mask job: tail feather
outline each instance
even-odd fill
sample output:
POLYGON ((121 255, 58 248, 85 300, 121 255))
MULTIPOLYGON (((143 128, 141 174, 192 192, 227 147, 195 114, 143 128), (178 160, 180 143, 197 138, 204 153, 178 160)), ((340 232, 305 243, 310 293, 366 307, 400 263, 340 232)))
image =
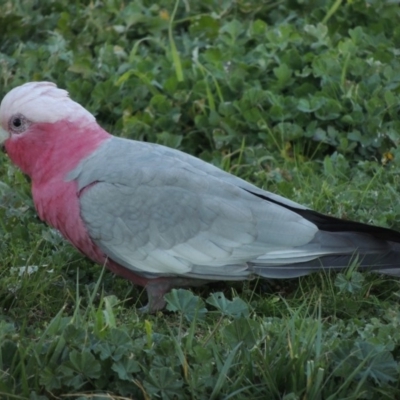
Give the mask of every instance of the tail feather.
POLYGON ((362 270, 377 271, 390 275, 400 276, 400 232, 390 229, 328 216, 309 209, 299 208, 282 202, 269 196, 249 191, 253 195, 286 208, 300 215, 317 226, 319 230, 313 241, 303 247, 292 250, 266 254, 252 261, 250 268, 252 273, 267 278, 293 278, 309 274, 322 269, 341 270, 347 268, 356 260, 362 270))
POLYGON ((384 273, 390 275, 400 275, 400 251, 393 250, 385 253, 360 255, 356 253, 352 254, 345 254, 329 255, 317 258, 313 260, 304 262, 294 262, 290 264, 280 265, 268 265, 252 264, 251 271, 255 274, 267 278, 278 279, 293 278, 306 275, 323 269, 336 270, 342 270, 348 267, 354 262, 358 264, 360 269, 367 271, 372 271, 384 273))
POLYGON ((252 192, 246 189, 243 189, 256 196, 265 200, 279 205, 296 213, 316 225, 320 231, 333 232, 350 232, 354 233, 356 232, 369 235, 369 236, 379 240, 400 243, 400 232, 390 229, 353 221, 338 218, 319 213, 313 210, 305 208, 297 208, 262 194, 252 192))

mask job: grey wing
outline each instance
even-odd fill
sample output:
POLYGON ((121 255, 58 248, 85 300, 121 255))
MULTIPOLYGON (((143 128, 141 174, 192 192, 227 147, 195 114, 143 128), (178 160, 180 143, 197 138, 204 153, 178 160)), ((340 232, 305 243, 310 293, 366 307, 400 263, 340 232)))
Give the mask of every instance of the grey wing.
POLYGON ((308 208, 291 200, 259 188, 246 181, 216 167, 195 157, 178 150, 155 144, 135 141, 117 137, 113 137, 107 141, 96 151, 69 174, 68 180, 78 180, 79 190, 97 180, 104 180, 113 183, 121 183, 129 185, 145 170, 157 166, 164 169, 174 168, 204 177, 213 177, 218 180, 266 197, 283 205, 304 210, 308 208))
POLYGON ((93 240, 111 259, 130 269, 145 275, 180 275, 202 277, 206 279, 234 279, 250 274, 248 263, 257 263, 257 258, 264 265, 270 258, 275 265, 278 257, 302 259, 304 253, 295 250, 311 242, 318 230, 314 224, 286 208, 259 198, 242 189, 211 175, 170 165, 166 169, 161 164, 132 169, 128 179, 121 178, 123 170, 114 181, 97 182, 83 191, 80 200, 82 217, 93 240))

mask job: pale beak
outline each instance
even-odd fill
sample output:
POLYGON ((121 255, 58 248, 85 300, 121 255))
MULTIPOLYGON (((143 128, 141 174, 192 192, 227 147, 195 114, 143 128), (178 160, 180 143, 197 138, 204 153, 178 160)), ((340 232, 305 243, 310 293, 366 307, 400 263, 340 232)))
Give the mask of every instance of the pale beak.
POLYGON ((10 134, 0 126, 0 147, 10 136, 10 134))

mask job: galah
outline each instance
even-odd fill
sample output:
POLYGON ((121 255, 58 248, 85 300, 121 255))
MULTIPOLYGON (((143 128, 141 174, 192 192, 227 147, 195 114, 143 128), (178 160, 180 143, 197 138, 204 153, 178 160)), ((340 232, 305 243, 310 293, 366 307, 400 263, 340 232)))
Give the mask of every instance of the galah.
POLYGON ((264 190, 199 159, 172 148, 112 136, 99 126, 94 116, 70 98, 67 92, 48 82, 30 82, 11 90, 3 99, 0 106, 0 139, 13 163, 31 178, 33 199, 39 217, 55 228, 79 250, 95 262, 106 266, 115 273, 147 289, 149 312, 164 308, 164 294, 172 288, 189 286, 217 280, 242 280, 257 276, 269 278, 287 278, 298 277, 325 268, 338 270, 347 267, 357 256, 361 267, 395 275, 400 272, 400 234, 392 230, 326 216, 280 196, 264 190))

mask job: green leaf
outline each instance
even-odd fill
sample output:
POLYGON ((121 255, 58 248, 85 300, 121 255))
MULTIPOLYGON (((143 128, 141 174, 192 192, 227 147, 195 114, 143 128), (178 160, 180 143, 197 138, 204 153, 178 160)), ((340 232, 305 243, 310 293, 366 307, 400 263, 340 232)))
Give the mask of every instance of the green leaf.
POLYGON ((233 19, 233 20, 223 25, 220 30, 221 33, 227 33, 233 41, 234 40, 243 32, 242 26, 242 23, 236 19, 233 19))
POLYGON ((190 26, 190 31, 192 35, 198 37, 205 36, 210 39, 215 39, 218 35, 220 25, 220 21, 212 16, 208 15, 201 15, 194 18, 190 26))
POLYGON ((132 381, 133 377, 132 374, 139 372, 140 372, 141 369, 138 362, 137 361, 133 359, 133 354, 132 354, 119 361, 113 363, 111 369, 116 372, 117 372, 119 379, 128 381, 132 381))
POLYGON ((180 312, 184 315, 186 319, 190 321, 194 319, 195 317, 199 318, 203 318, 207 311, 202 300, 197 296, 196 296, 190 291, 183 289, 172 289, 171 292, 165 295, 165 299, 167 303, 167 308, 169 311, 180 312))
POLYGON ((367 360, 367 362, 361 375, 365 374, 375 380, 375 382, 379 384, 397 381, 398 377, 398 363, 394 360, 393 356, 390 352, 383 350, 381 346, 375 346, 366 342, 357 342, 355 346, 355 355, 360 361, 367 360))
POLYGON ((168 399, 173 399, 175 395, 178 399, 181 396, 183 383, 177 374, 169 368, 165 367, 155 367, 150 370, 147 378, 144 382, 144 386, 151 395, 155 395, 160 394, 163 398, 168 399))
POLYGON ((1 371, 5 371, 9 369, 14 361, 16 360, 14 358, 17 354, 17 346, 13 341, 6 339, 2 339, 1 343, 0 344, 0 377, 1 375, 1 371))
POLYGON ((73 367, 79 372, 85 376, 89 378, 99 378, 101 373, 101 369, 99 363, 88 349, 81 352, 74 350, 70 352, 69 358, 73 367))
POLYGON ((267 27, 267 23, 260 19, 256 19, 251 25, 251 30, 253 35, 261 35, 265 34, 267 27))
POLYGON ((398 364, 394 359, 392 354, 380 345, 376 345, 363 341, 356 341, 353 346, 349 349, 349 342, 345 348, 337 349, 335 352, 335 359, 339 366, 335 372, 335 374, 343 376, 354 375, 359 379, 371 378, 379 385, 397 380, 398 372, 398 364))
POLYGON ((243 300, 236 296, 233 300, 227 300, 222 292, 212 293, 207 299, 206 302, 211 305, 217 308, 222 314, 236 318, 238 318, 242 316, 247 317, 249 314, 249 308, 247 304, 243 300))
POLYGON ((284 63, 283 63, 279 65, 279 67, 274 68, 273 71, 278 80, 279 85, 285 85, 290 79, 292 75, 292 70, 284 63))
POLYGON ((259 337, 259 325, 256 321, 241 317, 236 319, 231 323, 223 328, 221 333, 223 337, 224 341, 228 343, 231 348, 233 348, 239 344, 237 343, 243 343, 246 347, 250 349, 256 344, 259 337))
POLYGON ((325 103, 325 99, 321 97, 312 96, 307 99, 303 98, 299 100, 297 107, 300 111, 310 113, 310 112, 314 112, 321 108, 325 103))
POLYGON ((182 135, 175 135, 165 131, 164 132, 157 134, 157 142, 160 144, 173 148, 179 148, 183 138, 182 135))
POLYGON ((335 282, 335 286, 339 288, 340 292, 347 292, 353 294, 360 292, 363 286, 365 279, 364 275, 354 270, 349 277, 343 273, 339 273, 336 277, 335 282))

